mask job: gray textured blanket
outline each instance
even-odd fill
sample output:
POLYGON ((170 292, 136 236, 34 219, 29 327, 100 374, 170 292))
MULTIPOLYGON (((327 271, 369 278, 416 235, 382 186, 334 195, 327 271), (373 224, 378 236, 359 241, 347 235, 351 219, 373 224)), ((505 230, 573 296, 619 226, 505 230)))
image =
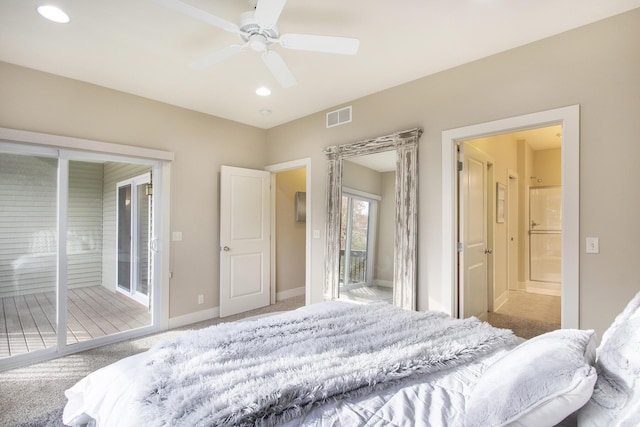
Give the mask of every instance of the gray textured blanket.
POLYGON ((289 420, 306 412, 314 406, 330 400, 361 395, 417 373, 434 372, 468 362, 497 348, 514 342, 515 338, 510 331, 494 328, 475 319, 457 320, 438 312, 411 312, 384 303, 369 305, 328 305, 327 310, 320 313, 294 312, 253 321, 223 324, 187 333, 180 337, 158 344, 150 350, 152 358, 144 375, 145 386, 141 400, 141 414, 146 426, 207 426, 272 425, 289 420))

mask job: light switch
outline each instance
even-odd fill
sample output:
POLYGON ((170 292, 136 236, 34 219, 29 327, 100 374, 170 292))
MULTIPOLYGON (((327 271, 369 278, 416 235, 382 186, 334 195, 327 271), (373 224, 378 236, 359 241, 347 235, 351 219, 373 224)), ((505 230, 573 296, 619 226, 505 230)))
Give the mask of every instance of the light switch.
POLYGON ((172 241, 182 241, 182 232, 178 231, 174 231, 173 233, 172 231, 172 241))
POLYGON ((599 238, 597 237, 587 237, 586 240, 586 253, 598 254, 599 252, 599 238))
POLYGON ((313 238, 315 239, 319 239, 320 237, 320 230, 313 230, 313 238))

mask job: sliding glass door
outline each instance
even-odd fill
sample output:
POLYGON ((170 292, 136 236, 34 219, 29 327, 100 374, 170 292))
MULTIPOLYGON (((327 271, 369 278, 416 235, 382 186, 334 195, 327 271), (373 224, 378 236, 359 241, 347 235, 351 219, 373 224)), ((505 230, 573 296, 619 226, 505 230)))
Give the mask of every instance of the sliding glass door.
POLYGON ((154 326, 153 307, 150 297, 154 287, 154 267, 158 253, 151 249, 154 238, 152 175, 161 168, 157 162, 103 155, 47 149, 37 150, 15 144, 0 142, 0 370, 17 358, 28 358, 36 353, 61 354, 149 332, 154 326))
POLYGON ((365 285, 371 283, 372 269, 372 255, 375 237, 375 219, 376 201, 365 197, 354 195, 344 192, 342 198, 340 265, 340 282, 342 290, 365 285))
POLYGON ((58 162, 53 153, 20 154, 0 151, 0 358, 6 358, 48 348, 56 345, 56 261, 58 256, 57 243, 57 180, 58 162))
POLYGON ((124 294, 143 304, 148 306, 149 288, 149 281, 151 277, 151 263, 149 257, 149 248, 151 228, 151 198, 152 190, 150 174, 148 173, 128 180, 117 183, 117 247, 118 253, 117 270, 117 289, 124 294))

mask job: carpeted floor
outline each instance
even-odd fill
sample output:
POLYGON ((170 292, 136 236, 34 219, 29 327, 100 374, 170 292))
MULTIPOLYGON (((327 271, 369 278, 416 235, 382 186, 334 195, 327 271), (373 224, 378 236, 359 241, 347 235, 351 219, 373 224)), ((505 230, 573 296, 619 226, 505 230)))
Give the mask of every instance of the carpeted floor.
POLYGON ((80 353, 0 373, 0 427, 58 427, 63 425, 61 419, 62 409, 66 402, 64 391, 88 374, 98 369, 121 359, 147 350, 158 340, 179 334, 188 329, 199 329, 219 323, 239 320, 247 317, 264 315, 270 313, 295 309, 304 305, 304 296, 281 301, 273 305, 222 319, 217 318, 168 331, 97 348, 80 353))
POLYGON ((559 324, 551 323, 503 314, 489 312, 487 321, 493 326, 500 328, 511 329, 516 336, 527 339, 533 338, 535 336, 561 328, 559 324))
POLYGON ((17 424, 16 427, 65 427, 62 421, 63 407, 58 408, 45 414, 41 415, 22 423, 17 424))

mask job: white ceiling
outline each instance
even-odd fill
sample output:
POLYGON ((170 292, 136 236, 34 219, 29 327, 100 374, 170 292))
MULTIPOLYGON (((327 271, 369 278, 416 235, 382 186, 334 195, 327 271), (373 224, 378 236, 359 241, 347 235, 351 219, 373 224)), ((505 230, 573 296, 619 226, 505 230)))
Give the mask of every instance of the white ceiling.
POLYGON ((516 132, 512 134, 514 140, 525 140, 530 147, 535 151, 557 148, 561 148, 562 136, 561 134, 562 130, 562 125, 557 125, 541 128, 516 132))
MULTIPOLYGON (((204 70, 193 69, 189 64, 214 51, 238 42, 238 36, 168 9, 151 0, 54 0, 50 1, 63 9, 72 17, 70 24, 54 24, 36 14, 36 7, 47 2, 39 0, 0 0, 0 60, 88 82, 262 128, 268 128, 428 75, 575 28, 640 6, 640 0, 406 0, 400 2, 387 0, 288 0, 278 23, 280 33, 298 33, 355 37, 361 40, 358 55, 348 56, 290 50, 275 45, 299 83, 285 90, 279 87, 255 51, 247 51, 204 70), (253 92, 260 86, 267 86, 273 91, 270 97, 259 97, 253 92), (260 114, 261 109, 272 110, 270 115, 260 114)), ((183 0, 192 5, 236 24, 241 13, 250 9, 247 0, 183 0)))
MULTIPOLYGON (((514 142, 523 140, 530 146, 533 151, 537 151, 550 149, 561 148, 562 142, 562 125, 554 125, 550 126, 525 130, 498 135, 494 136, 505 136, 514 142)), ((493 136, 488 136, 467 141, 473 143, 493 138, 493 136)))

